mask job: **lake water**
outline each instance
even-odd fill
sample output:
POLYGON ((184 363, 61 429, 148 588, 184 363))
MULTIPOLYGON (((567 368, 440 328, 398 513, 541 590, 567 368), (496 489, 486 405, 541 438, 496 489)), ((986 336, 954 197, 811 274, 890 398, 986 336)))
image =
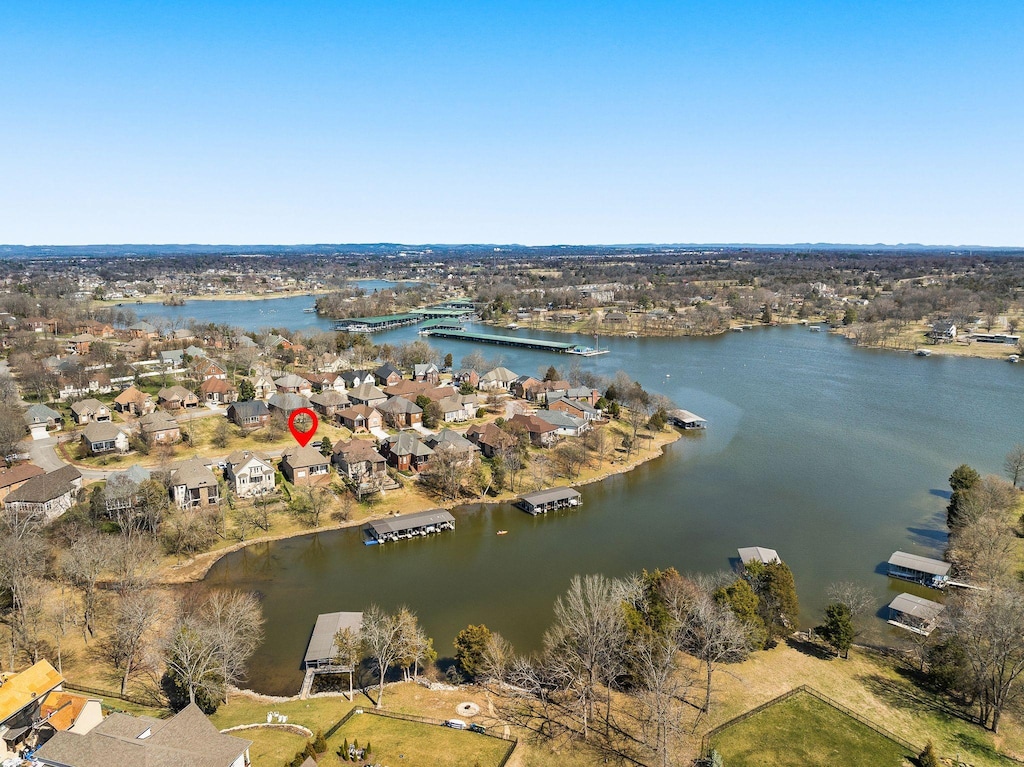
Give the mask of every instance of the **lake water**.
MULTIPOLYGON (((938 556, 944 544, 944 496, 950 471, 964 461, 984 473, 999 473, 1007 450, 1024 439, 1021 392, 1023 367, 977 359, 929 358, 857 349, 841 338, 795 326, 733 333, 709 339, 600 339, 611 354, 589 359, 439 340, 432 343, 458 360, 475 348, 519 372, 534 373, 552 364, 565 369, 572 360, 609 376, 619 369, 709 420, 707 434, 685 435, 660 458, 627 475, 583 487, 583 508, 536 519, 508 506, 471 506, 458 510, 456 532, 384 546, 364 547, 358 530, 323 533, 248 548, 224 557, 210 572, 207 583, 260 591, 267 621, 266 640, 252 662, 251 687, 266 693, 295 694, 301 680, 300 662, 317 613, 361 609, 373 601, 390 610, 405 603, 417 612, 441 656, 450 655, 453 636, 468 623, 482 623, 508 637, 520 651, 535 649, 551 617, 551 604, 576 572, 613 575, 672 566, 684 572, 711 572, 730 567, 740 545, 775 547, 794 572, 806 625, 819 620, 829 582, 855 580, 874 591, 879 609, 909 585, 887 579, 880 567, 895 549, 938 556)), ((399 343, 416 338, 414 327, 375 335, 377 342, 399 343)), ((878 619, 871 628, 875 635, 890 630, 878 619)), ((565 339, 561 336, 520 330, 520 334, 565 339)), ((309 314, 290 317, 297 328, 309 314)))

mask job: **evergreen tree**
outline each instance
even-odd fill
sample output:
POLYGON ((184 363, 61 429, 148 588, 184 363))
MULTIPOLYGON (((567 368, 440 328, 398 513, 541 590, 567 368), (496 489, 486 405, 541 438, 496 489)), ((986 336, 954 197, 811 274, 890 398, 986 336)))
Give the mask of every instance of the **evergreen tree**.
POLYGON ((921 767, 941 767, 941 763, 936 753, 932 742, 928 741, 925 748, 918 757, 917 764, 921 767))
POLYGON ((962 464, 954 470, 950 477, 949 482, 952 492, 947 509, 947 526, 952 530, 960 526, 964 501, 968 493, 980 482, 981 478, 977 471, 966 464, 962 464))
POLYGON ((464 673, 471 678, 475 678, 482 670, 482 664, 486 647, 493 633, 484 625, 479 625, 470 625, 458 633, 454 641, 455 653, 455 660, 464 673))
POLYGON ((333 447, 328 437, 322 437, 320 452, 323 456, 328 457, 332 456, 333 447))
POLYGON ((253 383, 246 379, 244 379, 238 384, 239 399, 242 401, 247 401, 255 399, 256 392, 253 383))
POLYGON ((820 630, 821 635, 835 650, 841 657, 848 657, 848 653, 853 641, 854 631, 852 615, 848 606, 839 602, 833 602, 826 607, 824 624, 820 630))

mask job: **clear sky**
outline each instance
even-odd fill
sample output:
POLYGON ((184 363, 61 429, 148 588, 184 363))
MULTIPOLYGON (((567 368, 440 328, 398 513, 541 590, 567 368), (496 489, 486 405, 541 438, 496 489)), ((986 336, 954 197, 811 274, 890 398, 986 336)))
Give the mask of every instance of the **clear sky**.
POLYGON ((0 4, 0 242, 21 244, 394 242, 427 243, 823 242, 1024 245, 1024 1, 820 0, 801 2, 466 2, 127 0, 3 0, 0 4))

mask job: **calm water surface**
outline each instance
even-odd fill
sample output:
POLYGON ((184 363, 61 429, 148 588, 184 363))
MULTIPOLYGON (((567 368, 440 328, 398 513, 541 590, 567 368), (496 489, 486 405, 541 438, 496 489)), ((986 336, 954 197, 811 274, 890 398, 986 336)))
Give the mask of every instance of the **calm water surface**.
MULTIPOLYGON (((267 639, 252 662, 251 687, 267 693, 294 694, 301 680, 300 662, 317 613, 361 609, 373 601, 389 609, 405 603, 417 612, 441 655, 450 654, 452 637, 468 623, 485 623, 524 650, 535 649, 551 616, 551 604, 575 573, 621 574, 671 565, 682 571, 711 572, 729 567, 739 545, 775 547, 794 571, 806 624, 819 618, 829 582, 855 580, 874 591, 880 608, 907 585, 890 583, 879 567, 896 548, 936 555, 944 545, 943 512, 948 474, 963 461, 986 473, 1000 473, 1004 454, 1024 437, 1021 396, 1024 368, 986 360, 929 358, 855 349, 841 338, 792 327, 757 330, 710 339, 600 339, 613 353, 579 361, 585 367, 608 375, 619 369, 710 421, 707 434, 682 437, 665 455, 633 472, 583 487, 584 507, 538 519, 506 506, 468 506, 458 510, 455 533, 383 546, 363 547, 358 530, 324 533, 248 548, 223 558, 209 573, 207 584, 258 590, 264 597, 267 639)), ((458 341, 437 341, 438 349, 459 359, 474 348, 520 372, 534 372, 551 364, 566 367, 571 359, 554 354, 484 347, 458 341)), ((416 338, 414 328, 377 335, 378 342, 398 343, 416 338)), ((878 634, 888 630, 880 619, 872 629, 878 634)))

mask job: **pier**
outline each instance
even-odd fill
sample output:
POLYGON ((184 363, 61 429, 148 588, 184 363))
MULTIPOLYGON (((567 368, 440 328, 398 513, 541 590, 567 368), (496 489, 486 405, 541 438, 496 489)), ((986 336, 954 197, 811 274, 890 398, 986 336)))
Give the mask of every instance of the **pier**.
POLYGON ((455 530, 455 519, 449 512, 443 509, 435 509, 428 511, 405 515, 397 517, 370 522, 364 529, 368 537, 366 544, 382 544, 388 542, 424 536, 448 530, 455 530))
POLYGON ((520 508, 534 516, 553 510, 580 506, 582 502, 581 493, 571 488, 554 488, 526 494, 520 497, 516 503, 520 508))
POLYGON ((552 352, 565 353, 577 346, 573 343, 558 342, 522 337, 514 337, 488 334, 465 330, 459 330, 448 327, 436 327, 425 332, 425 334, 441 338, 473 341, 484 343, 552 352))

